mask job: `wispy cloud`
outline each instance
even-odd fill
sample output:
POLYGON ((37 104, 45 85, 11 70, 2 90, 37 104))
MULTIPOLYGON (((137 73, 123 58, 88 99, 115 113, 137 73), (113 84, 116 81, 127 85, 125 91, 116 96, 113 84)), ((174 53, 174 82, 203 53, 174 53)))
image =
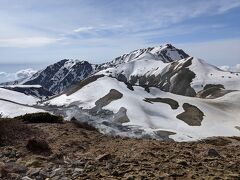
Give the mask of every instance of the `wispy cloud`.
POLYGON ((6 38, 0 39, 0 47, 18 47, 22 48, 33 47, 37 47, 46 45, 55 43, 63 39, 59 38, 55 38, 43 37, 19 37, 17 38, 6 38))
POLYGON ((73 32, 78 33, 84 32, 88 32, 94 29, 93 27, 89 26, 85 27, 80 27, 76 29, 73 30, 73 32))
POLYGON ((225 71, 239 72, 240 72, 240 64, 236 64, 235 66, 229 66, 225 65, 223 66, 219 66, 219 68, 225 71))
MULTIPOLYGON (((198 43, 205 41, 209 42, 214 40, 240 38, 240 24, 236 19, 240 18, 240 11, 234 10, 240 7, 240 0, 191 0, 171 0, 167 1, 157 0, 95 0, 52 0, 32 1, 22 2, 18 0, 13 0, 10 2, 6 0, 0 0, 0 20, 1 24, 0 33, 0 53, 2 57, 1 61, 16 61, 16 59, 27 62, 34 60, 39 62, 43 62, 43 57, 52 62, 62 57, 66 58, 71 57, 82 57, 87 60, 98 59, 102 60, 119 55, 124 52, 151 44, 158 45, 163 42, 176 43, 194 43, 193 48, 198 43)), ((217 49, 214 54, 205 58, 217 59, 217 49)), ((230 49, 232 54, 236 54, 235 49, 230 49)), ((210 53, 204 50, 203 53, 210 53)), ((196 48, 193 52, 197 52, 196 48)))
POLYGON ((233 0, 232 2, 231 0, 229 4, 229 1, 220 1, 219 10, 218 8, 218 13, 224 13, 230 10, 235 8, 240 7, 240 1, 238 0, 233 0))

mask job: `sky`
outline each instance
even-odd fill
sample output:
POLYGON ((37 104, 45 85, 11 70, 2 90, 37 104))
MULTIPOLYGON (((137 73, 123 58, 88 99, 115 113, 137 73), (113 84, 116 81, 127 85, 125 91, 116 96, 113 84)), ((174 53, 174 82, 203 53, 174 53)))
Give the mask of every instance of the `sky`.
POLYGON ((58 61, 64 58, 86 60, 92 63, 99 63, 109 61, 118 56, 136 49, 152 46, 156 46, 167 43, 173 44, 176 48, 181 48, 190 55, 203 59, 212 64, 219 66, 234 66, 240 63, 240 0, 157 0, 40 0, 0 0, 0 77, 6 77, 5 75, 26 68, 38 69, 58 61))

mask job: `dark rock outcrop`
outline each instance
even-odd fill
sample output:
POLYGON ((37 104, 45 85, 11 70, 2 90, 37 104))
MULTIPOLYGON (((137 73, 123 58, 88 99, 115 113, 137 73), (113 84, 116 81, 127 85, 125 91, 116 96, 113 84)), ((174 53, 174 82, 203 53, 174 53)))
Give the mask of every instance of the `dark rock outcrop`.
POLYGON ((184 112, 178 115, 177 114, 177 118, 183 121, 189 125, 192 126, 200 126, 203 119, 204 113, 199 109, 195 106, 187 103, 184 103, 183 105, 183 109, 185 110, 184 112))

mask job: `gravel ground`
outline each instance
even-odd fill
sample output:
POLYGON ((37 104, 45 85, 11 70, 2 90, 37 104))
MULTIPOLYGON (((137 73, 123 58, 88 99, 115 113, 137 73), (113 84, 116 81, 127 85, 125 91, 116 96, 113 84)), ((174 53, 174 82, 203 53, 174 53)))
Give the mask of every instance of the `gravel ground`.
POLYGON ((80 127, 70 122, 60 124, 39 123, 37 124, 24 124, 27 128, 31 129, 31 133, 23 136, 19 133, 17 141, 13 141, 7 145, 0 147, 0 179, 19 179, 28 180, 32 179, 43 180, 47 179, 56 180, 81 179, 126 179, 130 180, 139 179, 235 179, 240 180, 240 137, 230 137, 226 138, 218 137, 196 142, 186 142, 182 143, 172 142, 166 142, 148 139, 137 139, 105 136, 95 130, 84 126, 80 127), (36 140, 36 144, 29 144, 29 139, 36 140), (35 152, 33 148, 40 148, 35 152))

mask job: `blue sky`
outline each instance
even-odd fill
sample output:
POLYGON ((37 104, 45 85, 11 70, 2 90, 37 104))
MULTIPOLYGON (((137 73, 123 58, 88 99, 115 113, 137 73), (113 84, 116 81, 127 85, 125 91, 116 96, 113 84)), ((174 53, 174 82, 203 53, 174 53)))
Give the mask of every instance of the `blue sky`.
POLYGON ((228 65, 233 66, 240 63, 240 0, 170 0, 166 1, 162 0, 40 0, 0 0, 0 72, 14 71, 21 67, 30 68, 28 67, 39 68, 57 61, 64 58, 69 58, 87 60, 93 63, 108 61, 124 53, 140 48, 160 45, 166 43, 170 43, 179 48, 181 48, 191 55, 204 59, 210 63, 217 65, 228 65), (11 63, 14 68, 10 68, 11 63))

